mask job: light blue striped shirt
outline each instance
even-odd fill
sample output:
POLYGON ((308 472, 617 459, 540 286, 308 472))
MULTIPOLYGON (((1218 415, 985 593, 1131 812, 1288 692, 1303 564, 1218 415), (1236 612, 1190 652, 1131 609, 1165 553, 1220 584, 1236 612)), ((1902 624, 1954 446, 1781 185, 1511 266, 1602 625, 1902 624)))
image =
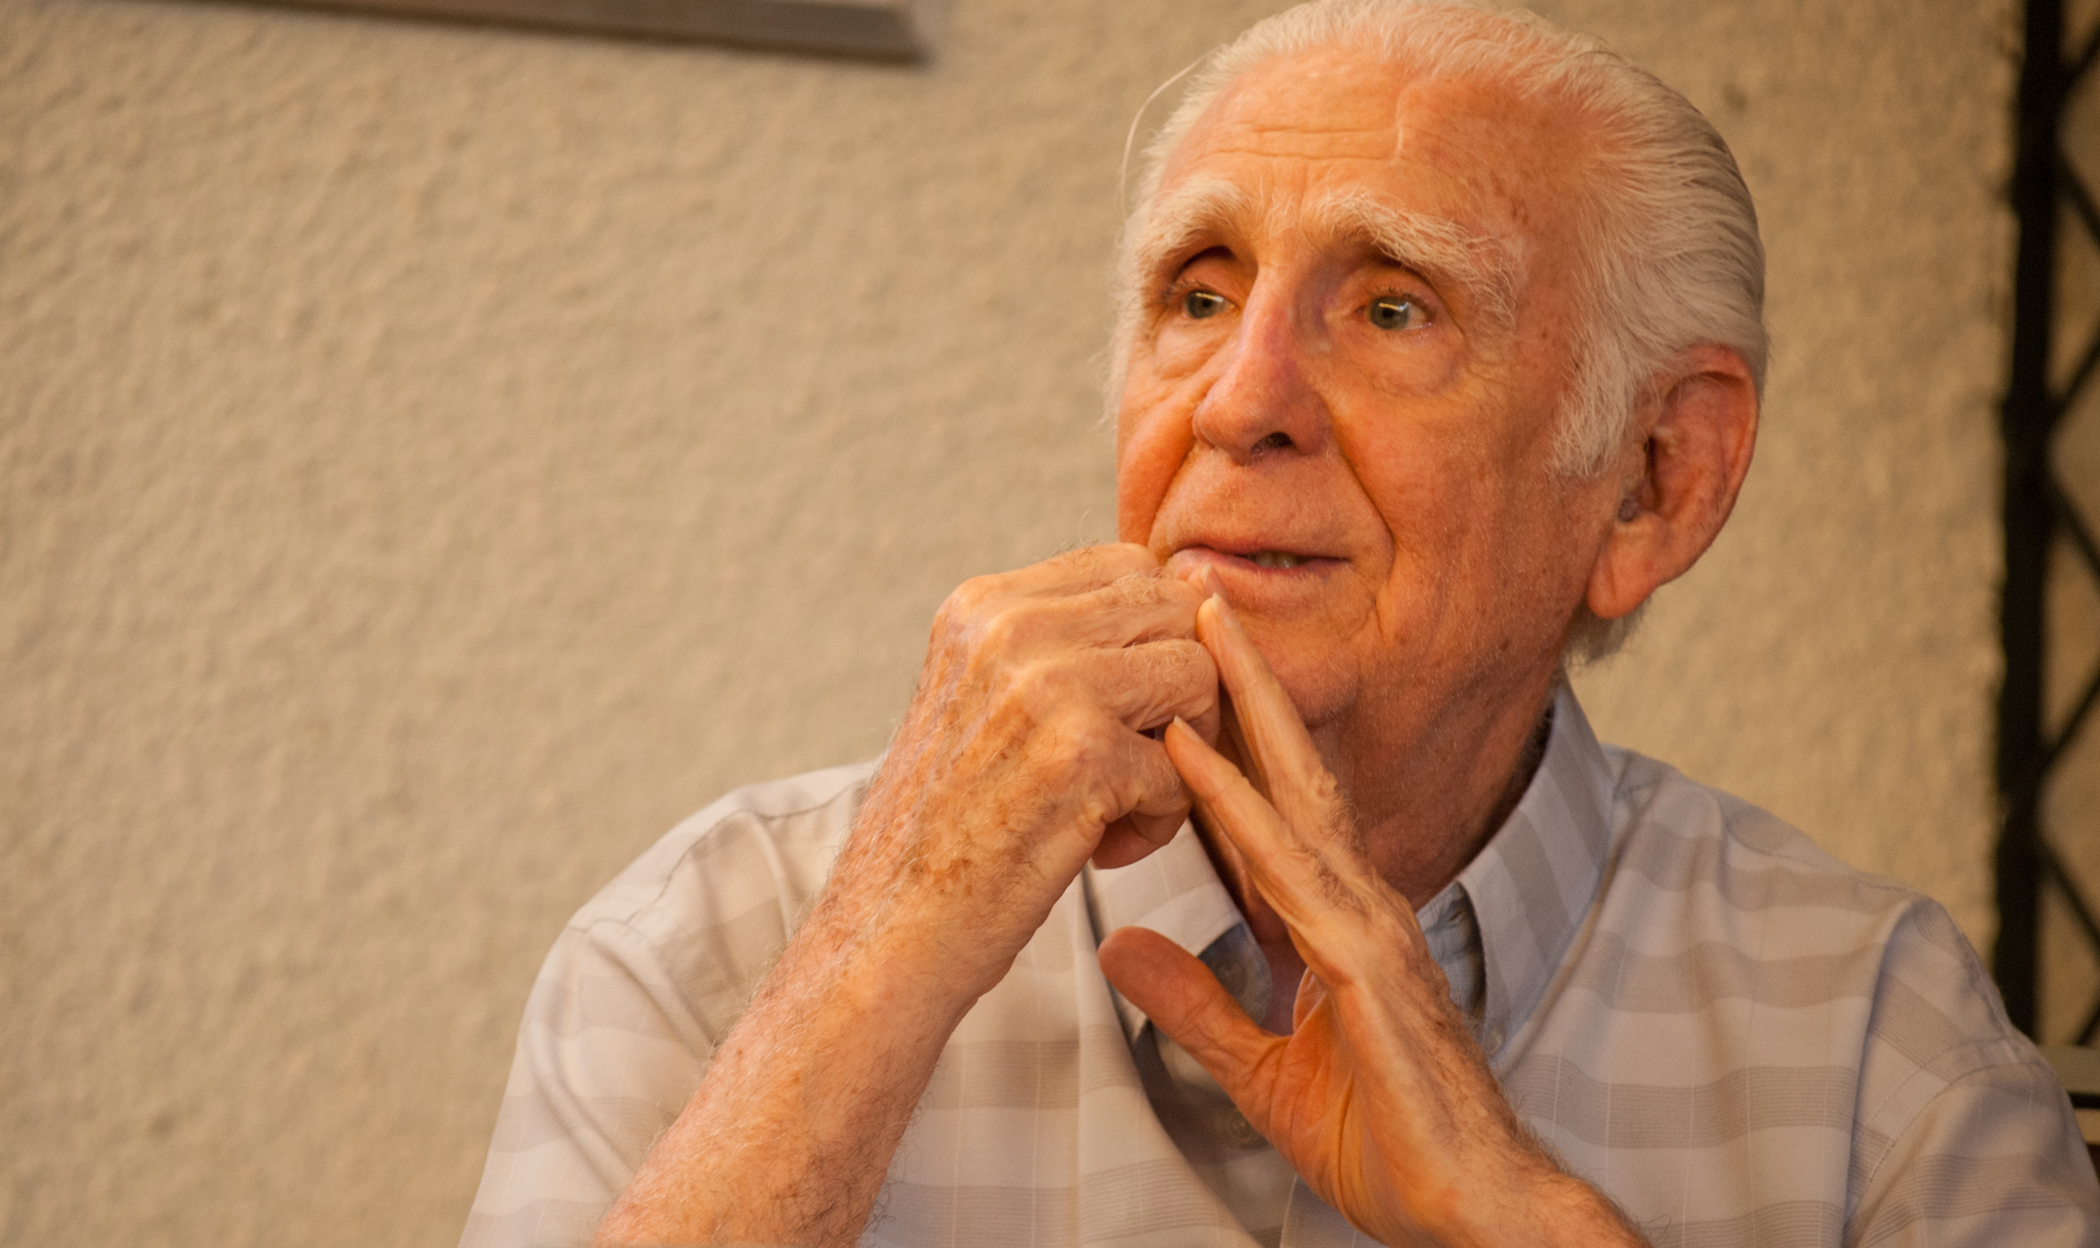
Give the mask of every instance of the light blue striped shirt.
MULTIPOLYGON (((2031 1045, 2011 1028, 1975 955, 1941 907, 1912 890, 1844 867, 1777 819, 1652 760, 1598 744, 1572 694, 1562 691, 1541 766, 1506 825, 1420 916, 1431 946, 1513 1106, 1566 1167, 1608 1193, 1657 1245, 2100 1245, 2100 1192, 2062 1089, 2031 1045)), ((1002 981, 957 1027, 893 1162, 863 1245, 1211 1246, 1368 1244, 1308 1190, 1198 1067, 1105 983, 1094 950, 1108 930, 1141 923, 1200 954, 1258 1017, 1268 971, 1193 830, 1133 867, 1079 877, 1002 981)), ((674 830, 581 910, 560 936, 533 991, 465 1248, 580 1244, 698 1084, 714 1042, 729 1028, 824 880, 873 770, 864 764, 737 791, 674 830)))

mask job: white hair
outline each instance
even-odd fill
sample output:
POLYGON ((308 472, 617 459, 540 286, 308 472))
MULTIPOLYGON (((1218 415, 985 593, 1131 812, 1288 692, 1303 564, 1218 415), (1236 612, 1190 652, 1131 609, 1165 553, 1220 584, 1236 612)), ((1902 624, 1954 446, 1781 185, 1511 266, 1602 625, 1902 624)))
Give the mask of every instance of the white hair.
MULTIPOLYGON (((1555 466, 1568 477, 1592 478, 1614 462, 1631 421, 1672 359, 1694 344, 1717 343, 1741 355, 1761 392, 1769 348, 1762 318, 1764 258, 1751 197, 1725 141, 1684 97, 1595 38, 1562 30, 1525 11, 1499 11, 1478 0, 1313 0, 1256 24, 1200 64, 1173 114, 1144 152, 1135 208, 1126 223, 1119 252, 1108 400, 1117 403, 1143 302, 1141 262, 1159 251, 1155 206, 1165 162, 1205 110, 1243 74, 1273 59, 1335 46, 1369 50, 1425 79, 1483 77, 1504 80, 1517 94, 1562 108, 1591 151, 1576 198, 1578 305, 1573 353, 1576 365, 1556 431, 1555 466)), ((1578 638, 1577 650, 1609 650, 1615 637, 1578 638)))

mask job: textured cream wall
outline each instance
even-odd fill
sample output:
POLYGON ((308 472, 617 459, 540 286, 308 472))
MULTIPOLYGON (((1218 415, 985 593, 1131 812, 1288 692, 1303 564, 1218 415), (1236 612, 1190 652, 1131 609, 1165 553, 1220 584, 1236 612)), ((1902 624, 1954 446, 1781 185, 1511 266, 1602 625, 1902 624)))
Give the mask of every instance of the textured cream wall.
POLYGON ((1619 42, 1704 106, 1733 145, 1760 206, 1769 263, 1768 311, 1775 346, 1758 457, 1732 523, 1697 569, 1660 598, 1631 655, 1578 682, 1606 733, 1776 810, 1848 860, 1927 888, 1984 948, 1994 930, 1989 863, 1998 566, 1996 401, 2001 391, 2013 230, 1999 193, 2008 178, 2016 4, 1744 4, 1708 8, 1700 20, 1619 33, 1619 42))
MULTIPOLYGON (((1111 462, 1093 391, 1123 126, 1155 82, 1272 5, 1268 0, 948 0, 922 69, 141 0, 0 0, 0 1243, 363 1245, 448 1243, 471 1197, 528 980, 565 915, 675 819, 737 783, 874 752, 904 704, 928 615, 954 582, 1111 532, 1111 462)), ((1733 526, 1620 662, 1579 681, 1604 731, 1775 808, 1851 859, 1921 884, 1986 942, 1996 393, 2010 230, 2001 208, 2011 36, 2005 0, 1556 0, 1549 13, 1602 31, 1687 90, 1733 140, 1765 213, 1777 350, 1760 459, 1733 526)))

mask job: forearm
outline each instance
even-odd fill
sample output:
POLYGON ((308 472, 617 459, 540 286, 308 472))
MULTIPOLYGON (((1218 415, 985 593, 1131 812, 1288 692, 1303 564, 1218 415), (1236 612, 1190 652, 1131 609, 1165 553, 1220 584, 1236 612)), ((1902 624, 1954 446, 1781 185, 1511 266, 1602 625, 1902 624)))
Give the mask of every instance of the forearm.
POLYGON ((1216 669, 1192 636, 1196 590, 1158 576, 1157 559, 1139 546, 1085 550, 1004 577, 980 578, 956 591, 937 618, 918 690, 817 905, 717 1051, 700 1087, 601 1225, 599 1244, 740 1242, 847 1248, 859 1237, 909 1119, 953 1030, 981 994, 992 988, 1111 829, 1129 831, 1110 855, 1129 862, 1169 837, 1187 812, 1186 793, 1160 745, 1139 731, 1170 714, 1215 723, 1216 669))
POLYGON ((1504 1187, 1499 1199, 1493 1197, 1465 1211, 1466 1216, 1454 1218, 1441 1242, 1457 1245, 1504 1246, 1508 1248, 1646 1248, 1649 1242, 1602 1191, 1562 1170, 1543 1154, 1522 1165, 1509 1177, 1519 1180, 1504 1187))
POLYGON ((802 1245, 811 1248, 852 1245, 861 1233, 899 1141, 945 1043, 968 1003, 941 989, 937 977, 902 970, 918 955, 892 938, 854 927, 851 917, 821 905, 762 984, 748 1012, 724 1038, 701 1085, 605 1219, 594 1242, 600 1245, 727 1242, 802 1245))

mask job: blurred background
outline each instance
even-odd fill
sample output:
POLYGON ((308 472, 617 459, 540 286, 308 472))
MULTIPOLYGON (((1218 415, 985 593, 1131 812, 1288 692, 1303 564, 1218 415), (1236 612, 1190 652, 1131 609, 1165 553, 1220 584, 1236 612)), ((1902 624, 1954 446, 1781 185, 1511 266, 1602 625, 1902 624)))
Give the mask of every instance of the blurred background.
MULTIPOLYGON (((1278 4, 1268 0, 942 0, 924 12, 930 55, 913 65, 167 0, 0 0, 0 1243, 367 1246, 451 1243, 472 1200, 530 979, 568 913, 679 818, 739 784, 876 753, 904 707, 933 609, 958 581, 1113 535, 1112 452, 1098 393, 1125 127, 1157 83, 1278 4)), ((1547 16, 1601 34, 1691 96, 1730 140, 1762 209, 1776 346, 1759 455, 1734 521, 1702 566, 1663 595, 1628 653, 1576 681, 1601 733, 1773 809, 1845 859, 1929 891, 1989 953, 2001 542, 1998 403, 2006 384, 2015 230, 2007 201, 2021 30, 2016 0, 1540 0, 1547 16)), ((2088 732, 2061 764, 2046 814, 2071 871, 2100 881, 2100 734, 2088 732)), ((2046 701, 2061 723, 2100 644, 2100 601, 2060 555, 2046 701)), ((2072 1038, 2100 976, 2061 904, 2044 910, 2042 1039, 2072 1038)), ((2100 418, 2058 441, 2071 491, 2100 503, 2100 418)), ((2083 251, 2062 262, 2066 302, 2100 308, 2100 267, 2083 251)), ((2100 126, 2084 105, 2071 134, 2100 157, 2100 126)))

